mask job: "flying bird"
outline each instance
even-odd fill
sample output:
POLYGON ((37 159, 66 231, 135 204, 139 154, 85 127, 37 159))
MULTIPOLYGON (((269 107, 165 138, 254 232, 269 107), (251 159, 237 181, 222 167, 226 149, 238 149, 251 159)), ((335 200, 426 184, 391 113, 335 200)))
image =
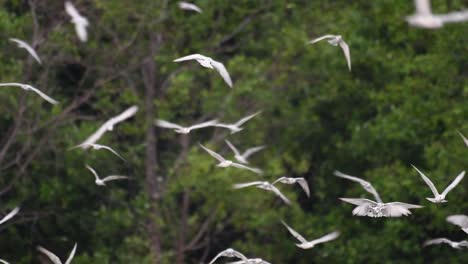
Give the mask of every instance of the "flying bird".
POLYGON ((138 106, 131 106, 123 112, 117 116, 114 117, 105 122, 97 131, 90 136, 83 142, 78 145, 79 146, 83 149, 87 149, 94 144, 108 131, 112 131, 114 126, 119 123, 135 115, 138 110, 138 106))
POLYGON ((202 12, 201 8, 200 8, 194 4, 182 1, 178 3, 180 9, 191 11, 196 11, 194 12, 202 13, 202 12))
POLYGON ((461 249, 463 247, 468 247, 468 241, 465 240, 457 242, 449 240, 450 239, 444 238, 437 238, 435 239, 427 240, 424 244, 424 246, 432 245, 437 244, 446 243, 448 244, 453 248, 457 249, 461 249))
POLYGON ((2 259, 0 259, 0 263, 6 264, 10 264, 10 263, 2 259))
POLYGON ((111 175, 104 178, 100 179, 97 173, 93 168, 88 165, 85 165, 88 170, 92 172, 92 173, 95 177, 95 181, 96 185, 100 186, 104 186, 107 184, 105 184, 106 182, 114 180, 129 179, 129 177, 125 176, 115 175, 111 175))
POLYGON ((412 165, 415 170, 419 173, 422 178, 429 187, 434 195, 434 198, 425 198, 428 200, 432 202, 433 203, 443 203, 448 201, 446 200, 445 199, 446 195, 454 188, 458 185, 458 184, 463 178, 465 174, 465 171, 462 171, 448 187, 440 194, 430 179, 426 176, 417 168, 413 165, 412 165))
MULTIPOLYGON (((40 246, 38 246, 37 249, 44 254, 55 264, 62 264, 61 260, 54 254, 48 250, 40 246)), ((65 263, 66 264, 70 264, 75 254, 77 246, 77 244, 76 242, 68 258, 65 263)))
POLYGON ((42 63, 39 57, 34 49, 27 43, 19 39, 15 38, 10 38, 9 40, 16 43, 17 44, 19 48, 22 48, 26 49, 29 54, 40 64, 42 64, 42 63))
POLYGON ((347 44, 343 39, 341 35, 325 35, 323 36, 309 41, 309 44, 314 44, 322 40, 327 39, 328 43, 332 45, 333 46, 337 46, 339 45, 343 51, 346 59, 349 70, 350 72, 351 70, 351 58, 349 46, 347 44))
POLYGON ((193 130, 207 127, 211 126, 215 126, 217 123, 217 119, 208 121, 198 124, 193 125, 189 127, 184 127, 164 120, 158 119, 156 120, 155 121, 155 125, 159 127, 165 128, 172 129, 177 133, 183 134, 187 134, 191 132, 193 130))
POLYGON ((236 147, 228 140, 225 140, 225 141, 231 150, 234 152, 236 160, 243 164, 248 164, 248 163, 247 159, 253 154, 265 148, 265 146, 260 146, 247 149, 244 153, 240 154, 240 153, 236 147))
POLYGON ((353 204, 358 206, 352 211, 353 215, 361 216, 378 217, 398 217, 410 215, 411 213, 409 209, 418 208, 422 208, 423 206, 416 205, 399 202, 382 203, 378 203, 368 199, 358 198, 339 198, 343 201, 352 204, 353 204))
POLYGON ((465 137, 462 133, 458 131, 459 134, 463 140, 466 146, 468 147, 468 138, 465 137))
POLYGON ((337 231, 328 234, 318 239, 312 240, 313 241, 308 241, 301 235, 293 229, 283 221, 282 222, 283 224, 294 237, 302 243, 297 244, 295 245, 303 249, 308 249, 312 248, 316 245, 322 243, 324 243, 329 241, 334 240, 339 237, 340 233, 337 231))
POLYGON ((456 12, 452 12, 445 14, 433 14, 431 9, 430 0, 414 0, 415 7, 416 11, 413 15, 406 17, 406 21, 412 26, 417 27, 431 29, 435 29, 440 28, 446 23, 454 23, 468 21, 468 10, 465 10, 456 12))
POLYGON ((446 219, 448 222, 458 226, 461 227, 464 232, 468 234, 468 216, 464 215, 450 215, 452 216, 448 216, 446 219))
POLYGON ((213 264, 218 258, 223 257, 236 258, 246 261, 248 260, 243 254, 231 248, 229 248, 225 250, 216 255, 214 259, 208 264, 213 264))
POLYGON ((20 210, 20 209, 21 208, 17 207, 15 208, 0 220, 0 225, 4 223, 14 217, 20 210))
POLYGON ((272 185, 273 185, 278 182, 280 182, 284 184, 293 184, 298 183, 304 191, 306 193, 307 197, 310 197, 310 192, 309 187, 305 178, 300 178, 284 177, 280 177, 280 178, 273 182, 272 185))
POLYGON ((291 204, 290 200, 281 193, 280 190, 273 185, 268 182, 264 181, 254 181, 254 182, 235 184, 234 185, 234 189, 239 189, 254 186, 258 188, 266 190, 272 192, 281 198, 285 203, 289 205, 291 204))
POLYGON ((67 1, 65 3, 65 9, 67 13, 71 18, 71 22, 75 25, 75 30, 80 41, 85 42, 86 42, 88 38, 87 29, 88 25, 89 27, 89 22, 87 18, 81 15, 71 2, 67 1))
POLYGON ((102 149, 107 150, 109 151, 123 160, 125 160, 124 158, 113 149, 111 147, 104 145, 89 143, 84 143, 70 148, 70 150, 78 148, 87 149, 91 147, 92 149, 96 150, 100 150, 102 149))
POLYGON ((347 179, 358 183, 368 192, 372 194, 378 203, 382 203, 382 201, 378 193, 375 189, 371 184, 371 183, 360 178, 353 176, 345 174, 339 171, 335 171, 334 174, 335 176, 347 179))
POLYGON ((233 84, 230 76, 227 70, 223 64, 217 61, 216 61, 209 57, 199 54, 193 54, 191 55, 185 56, 174 60, 174 62, 178 62, 190 60, 195 60, 201 65, 206 68, 215 69, 220 74, 223 79, 228 85, 228 86, 232 88, 233 84))
POLYGON ((229 167, 235 167, 237 168, 249 170, 253 172, 258 174, 262 174, 263 173, 261 169, 249 167, 238 163, 232 162, 231 160, 227 160, 219 154, 207 148, 201 144, 198 144, 213 157, 219 161, 218 165, 216 166, 224 168, 229 167))
POLYGON ((235 123, 233 124, 229 124, 219 123, 214 126, 220 127, 223 127, 229 129, 231 132, 231 134, 234 134, 244 129, 241 126, 249 120, 261 113, 261 111, 259 111, 255 113, 247 116, 241 119, 235 123))
POLYGON ((14 86, 19 87, 26 91, 33 91, 45 100, 52 104, 58 104, 58 101, 55 100, 44 93, 38 89, 33 87, 33 86, 27 84, 15 83, 0 83, 0 86, 14 86))

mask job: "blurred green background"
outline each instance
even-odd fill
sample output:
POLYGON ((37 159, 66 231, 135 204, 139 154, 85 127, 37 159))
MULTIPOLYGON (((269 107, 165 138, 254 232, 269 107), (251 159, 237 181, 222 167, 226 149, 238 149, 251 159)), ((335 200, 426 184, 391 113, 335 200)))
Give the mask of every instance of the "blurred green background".
MULTIPOLYGON (((431 204, 426 199, 432 193, 410 164, 414 164, 429 176, 441 191, 467 166, 468 151, 457 131, 468 135, 468 23, 451 24, 437 30, 413 29, 403 19, 415 11, 412 1, 372 1, 198 0, 194 2, 204 11, 200 14, 179 9, 176 1, 146 0, 76 0, 74 5, 90 22, 88 43, 80 43, 60 0, 2 0, 0 11, 0 82, 20 82, 32 84, 61 102, 54 107, 33 94, 11 86, 0 89, 0 209, 5 213, 17 205, 22 207, 20 214, 0 227, 0 257, 12 263, 50 263, 35 249, 40 244, 65 260, 74 243, 79 243, 74 263, 207 263, 220 251, 232 247, 251 257, 259 257, 274 263, 462 263, 468 261, 468 252, 441 245, 423 248, 422 243, 429 238, 445 237, 458 241, 468 237, 459 228, 444 221, 449 214, 468 213, 468 180, 464 179, 447 197, 447 204, 431 204), (334 169, 370 180, 386 202, 398 201, 424 205, 410 216, 396 219, 352 217, 353 206, 339 201, 339 197, 372 198, 359 185, 333 176, 334 169), (224 142, 225 137, 241 149, 266 144, 268 148, 251 157, 251 165, 266 170, 263 177, 235 168, 215 168, 216 161, 199 147, 199 142, 231 158, 232 154, 224 142), (128 162, 123 162, 106 151, 67 150, 85 139, 103 123, 133 104, 141 108, 135 117, 118 125, 98 142, 115 148, 128 162), (213 118, 230 123, 260 109, 262 114, 248 122, 242 132, 232 135, 224 128, 195 130, 186 136, 152 126, 155 117, 186 125, 213 118), (307 178, 312 195, 308 200, 298 186, 278 185, 294 204, 289 207, 272 194, 256 188, 233 190, 231 184, 257 180, 273 180, 284 175, 307 178), (224 63, 235 83, 231 90, 215 71, 204 68, 195 62, 173 63, 173 59, 193 53, 201 53, 224 63), (313 239, 335 230, 342 231, 337 240, 305 250, 295 247, 296 241, 281 224, 282 219, 308 239, 313 239), (351 48, 352 72, 348 71, 342 51, 324 41, 311 46, 306 41, 325 34, 340 34, 351 48), (100 175, 121 174, 132 176, 133 180, 109 183, 106 187, 96 186, 85 164, 92 165, 100 175), (39 65, 9 40, 12 36, 33 43, 44 64, 39 65)), ((466 0, 432 1, 435 14, 468 8, 466 0)))

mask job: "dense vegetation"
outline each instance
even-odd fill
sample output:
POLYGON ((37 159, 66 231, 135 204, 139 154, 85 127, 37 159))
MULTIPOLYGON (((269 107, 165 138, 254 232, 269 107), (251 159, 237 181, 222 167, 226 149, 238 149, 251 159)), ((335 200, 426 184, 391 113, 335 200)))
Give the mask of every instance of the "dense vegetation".
MULTIPOLYGON (((206 263, 218 252, 228 247, 277 263, 461 263, 468 259, 468 251, 453 249, 446 245, 422 248, 425 239, 443 236, 459 241, 467 237, 461 230, 445 221, 447 215, 468 212, 468 179, 464 179, 448 196, 447 204, 431 204, 425 198, 432 194, 410 164, 415 164, 429 176, 439 188, 445 187, 467 164, 468 151, 456 130, 468 135, 468 24, 450 24, 436 31, 410 28, 403 19, 415 9, 410 1, 300 1, 268 0, 262 1, 198 0, 194 2, 205 11, 201 14, 180 10, 176 1, 149 0, 129 1, 117 0, 73 1, 80 12, 90 20, 90 40, 84 44, 78 40, 61 1, 3 0, 0 11, 0 82, 20 82, 32 84, 61 102, 54 107, 35 95, 12 87, 0 88, 0 171, 0 196, 2 213, 20 204, 22 209, 18 216, 0 227, 0 257, 13 263, 38 263, 42 257, 35 247, 42 245, 65 259, 76 241, 79 247, 73 263, 206 263), (197 146, 202 143, 225 155, 232 154, 224 142, 226 137, 242 149, 266 143, 267 149, 253 156, 252 164, 265 170, 264 180, 272 180, 284 175, 306 178, 311 188, 309 200, 296 186, 279 186, 294 203, 289 208, 272 194, 256 189, 232 190, 232 184, 260 179, 255 174, 241 170, 215 168, 215 160, 197 146), (339 197, 370 197, 359 185, 333 176, 335 169, 370 180, 386 202, 399 201, 425 205, 408 217, 393 219, 351 217, 353 206, 339 201, 339 197), (67 150, 85 139, 104 122, 135 103, 140 109, 136 116, 117 126, 98 142, 113 147, 126 158, 126 163, 106 151, 67 150), (261 109, 262 114, 250 121, 242 132, 232 135, 225 129, 211 128, 195 131, 185 136, 153 126, 154 119, 159 118, 186 125, 214 118, 230 123, 261 109), (225 63, 234 81, 234 88, 230 89, 216 73, 193 62, 173 63, 174 58, 198 52, 225 63), (284 220, 310 240, 337 229, 342 234, 338 240, 304 251, 294 246, 295 240, 280 223, 284 220), (341 34, 351 47, 352 72, 348 71, 342 51, 323 42, 310 46, 306 41, 324 34, 341 34), (122 174, 132 176, 133 180, 97 186, 84 164, 92 165, 101 175, 122 174), (44 63, 40 65, 9 41, 12 36, 34 44, 44 63)), ((434 10, 439 13, 466 8, 466 0, 434 1, 434 10)))

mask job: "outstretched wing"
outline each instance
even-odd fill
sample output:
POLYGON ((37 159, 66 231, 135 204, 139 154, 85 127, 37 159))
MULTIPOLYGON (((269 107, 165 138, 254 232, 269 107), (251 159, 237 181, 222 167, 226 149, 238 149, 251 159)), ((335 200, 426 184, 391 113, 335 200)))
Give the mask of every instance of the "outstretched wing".
POLYGON ((262 146, 264 145, 256 147, 255 147, 247 149, 242 155, 242 156, 246 159, 253 154, 265 148, 267 146, 262 146))
POLYGON ((248 187, 253 186, 259 185, 263 183, 262 181, 255 181, 253 182, 245 183, 235 184, 233 185, 234 189, 239 189, 248 187))
POLYGON ((316 239, 312 241, 311 242, 315 244, 324 243, 329 241, 334 240, 339 237, 340 233, 341 232, 336 231, 331 233, 330 233, 320 238, 316 239))
POLYGON ((59 104, 57 103, 59 102, 54 99, 50 97, 38 89, 33 87, 29 85, 28 84, 28 89, 32 90, 34 92, 44 99, 45 100, 52 104, 59 104))
POLYGON ((217 120, 215 119, 213 120, 208 121, 198 124, 194 125, 190 127, 191 130, 196 129, 212 126, 215 126, 213 125, 217 124, 217 120))
POLYGON ((15 208, 2 219, 0 221, 0 225, 4 223, 12 218, 19 212, 20 208, 18 207, 15 208))
POLYGON ((285 196, 283 195, 279 189, 272 185, 270 185, 271 189, 271 191, 281 198, 287 205, 291 205, 291 201, 285 196))
POLYGON ((5 264, 10 264, 10 263, 2 259, 0 259, 0 263, 5 264))
POLYGON ((68 15, 72 17, 73 18, 77 18, 81 17, 81 16, 77 10, 71 2, 67 1, 65 3, 65 9, 68 15))
POLYGON ((113 149, 111 147, 103 145, 97 144, 93 144, 91 145, 98 146, 98 148, 101 148, 109 151, 120 158, 125 161, 125 159, 113 149))
POLYGON ((183 129, 183 127, 179 125, 173 123, 160 119, 156 119, 155 121, 155 125, 159 127, 171 129, 183 129))
POLYGON ((397 217, 406 216, 411 214, 411 211, 407 209, 420 208, 424 207, 422 206, 416 205, 403 203, 399 202, 390 202, 392 203, 387 203, 386 202, 385 207, 382 211, 383 214, 387 217, 397 217))
POLYGON ((49 257, 50 260, 55 264, 62 264, 62 263, 58 257, 54 254, 46 249, 40 246, 38 246, 37 249, 48 257, 49 257))
POLYGON ((243 169, 249 170, 253 172, 258 174, 262 174, 263 172, 263 171, 257 168, 254 168, 237 163, 233 162, 232 162, 231 166, 243 169))
POLYGON ((238 258, 242 260, 243 261, 248 261, 248 259, 241 253, 237 251, 230 248, 221 252, 217 255, 213 259, 209 264, 210 264, 214 263, 217 259, 224 256, 227 257, 232 257, 232 255, 233 255, 238 258))
POLYGON ((19 39, 14 38, 10 38, 10 41, 12 41, 18 44, 19 47, 26 49, 31 56, 40 64, 42 64, 42 63, 39 57, 34 49, 27 43, 19 39))
POLYGON ((438 238, 434 239, 428 240, 424 242, 424 246, 432 245, 434 244, 447 243, 451 243, 452 241, 446 238, 438 238))
POLYGON ((455 188, 464 177, 465 175, 465 171, 462 171, 449 186, 445 189, 441 195, 444 196, 445 196, 454 188, 455 188))
POLYGON ((336 36, 334 35, 326 35, 319 37, 308 42, 308 44, 314 44, 320 41, 326 39, 333 38, 336 36))
POLYGON ((230 76, 228 72, 223 63, 218 62, 213 60, 211 63, 212 65, 218 72, 229 87, 232 88, 233 84, 230 76))
POLYGON ((346 59, 349 70, 350 72, 351 70, 351 58, 349 46, 347 44, 342 38, 339 42, 339 44, 341 48, 342 49, 346 59))
POLYGON ((251 115, 245 117, 241 119, 236 123, 235 122, 235 126, 241 127, 239 126, 241 126, 246 122, 256 116, 262 112, 263 111, 259 111, 251 115))
POLYGON ((77 244, 76 242, 72 250, 73 251, 71 251, 69 256, 65 263, 66 264, 70 264, 72 260, 74 257, 76 251, 77 245, 77 244))
POLYGON ((180 3, 179 1, 179 8, 186 10, 189 10, 194 11, 199 13, 203 13, 202 12, 201 8, 200 8, 194 4, 186 2, 181 1, 180 3))
POLYGON ((282 223, 288 230, 291 234, 292 235, 302 243, 307 243, 308 241, 302 236, 288 225, 283 221, 281 221, 282 223))
POLYGON ((468 147, 468 138, 465 137, 462 133, 458 131, 459 134, 463 140, 466 146, 468 147))
POLYGON ((180 62, 182 61, 193 60, 205 59, 209 58, 205 56, 200 54, 190 54, 192 55, 185 56, 174 60, 174 62, 180 62))
POLYGON ((103 182, 111 181, 115 180, 126 179, 130 178, 127 176, 115 175, 112 175, 108 176, 102 179, 103 182))
POLYGON ((448 216, 446 219, 448 222, 463 228, 468 228, 468 216, 464 215, 450 215, 452 216, 448 216))
POLYGON ((229 140, 225 139, 226 144, 228 145, 231 150, 236 154, 234 155, 240 155, 239 151, 235 147, 229 140))
POLYGON ((356 205, 358 206, 352 211, 353 215, 362 216, 366 216, 368 215, 370 206, 375 206, 376 204, 375 202, 368 199, 360 198, 340 198, 340 200, 356 205))
POLYGON ((420 14, 421 15, 432 15, 431 8, 429 0, 414 0, 415 7, 416 9, 416 13, 420 14))
POLYGON ((209 154, 220 162, 222 162, 226 160, 219 154, 207 148, 201 144, 199 144, 203 149, 209 153, 209 154))
POLYGON ((296 178, 296 181, 301 187, 304 191, 306 193, 307 197, 310 197, 310 192, 308 184, 306 180, 304 179, 306 178, 296 178))
POLYGON ((411 165, 420 175, 422 178, 426 183, 429 187, 434 195, 434 197, 440 196, 436 188, 430 179, 426 176, 417 168, 413 165, 411 165))
POLYGON ((99 177, 97 173, 93 168, 88 165, 85 165, 85 166, 88 170, 92 172, 92 174, 96 177, 94 178, 99 179, 99 177))

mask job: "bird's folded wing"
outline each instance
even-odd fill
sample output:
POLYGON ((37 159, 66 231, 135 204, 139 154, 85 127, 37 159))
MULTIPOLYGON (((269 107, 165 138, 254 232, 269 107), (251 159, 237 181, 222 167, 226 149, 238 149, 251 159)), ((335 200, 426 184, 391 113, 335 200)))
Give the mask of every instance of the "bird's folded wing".
POLYGON ((192 55, 185 56, 174 60, 174 62, 177 62, 190 60, 207 59, 207 57, 203 55, 199 54, 190 54, 192 55))
POLYGON ((232 88, 233 85, 232 80, 227 70, 224 65, 224 64, 221 63, 216 61, 213 61, 212 64, 212 66, 216 69, 223 79, 228 85, 228 86, 232 88))
POLYGON ((444 196, 448 194, 453 188, 455 188, 464 177, 465 175, 465 171, 462 171, 449 186, 445 189, 441 195, 444 196))
POLYGON ((66 264, 70 264, 72 260, 74 257, 76 251, 77 245, 77 244, 76 242, 72 250, 73 251, 71 251, 69 256, 65 263, 66 264))
POLYGON ((267 146, 260 146, 256 147, 250 148, 245 151, 242 156, 246 159, 252 155, 253 154, 265 148, 267 146))
POLYGON ((183 127, 179 125, 173 123, 160 119, 156 119, 155 121, 155 125, 159 127, 167 128, 172 129, 183 129, 183 127))
POLYGON ((435 197, 439 196, 439 192, 438 191, 430 179, 422 172, 416 167, 413 165, 411 166, 419 173, 423 180, 424 180, 431 190, 434 196, 435 197))
POLYGON ((308 241, 302 236, 288 225, 283 221, 282 222, 282 223, 287 229, 291 235, 292 235, 302 243, 307 243, 308 241))
POLYGON ((207 148, 201 144, 198 144, 213 157, 216 159, 221 162, 225 161, 225 159, 219 154, 207 148))
POLYGON ((56 255, 44 248, 40 246, 38 246, 37 249, 44 254, 49 257, 50 260, 55 264, 62 264, 60 260, 56 255))

